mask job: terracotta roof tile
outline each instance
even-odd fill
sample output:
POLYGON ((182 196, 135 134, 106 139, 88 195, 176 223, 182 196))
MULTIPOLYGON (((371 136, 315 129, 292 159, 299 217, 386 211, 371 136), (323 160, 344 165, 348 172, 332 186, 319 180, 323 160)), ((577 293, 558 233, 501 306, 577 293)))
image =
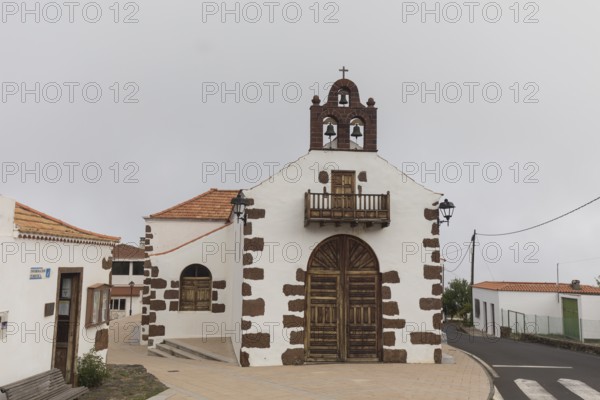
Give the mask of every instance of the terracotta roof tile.
POLYGON ((18 202, 15 202, 15 213, 14 220, 20 234, 27 234, 43 236, 62 237, 67 238, 100 241, 118 242, 121 238, 92 232, 74 226, 36 210, 18 202))
POLYGON ((211 220, 220 220, 227 221, 231 215, 232 209, 231 200, 239 194, 239 190, 226 190, 210 189, 209 191, 172 207, 157 213, 150 215, 150 218, 161 219, 188 219, 211 220))
MULTIPOLYGON (((529 292, 546 292, 557 293, 557 283, 537 282, 509 282, 487 281, 483 281, 472 286, 476 288, 498 291, 529 292)), ((572 288, 571 284, 565 283, 559 283, 558 288, 559 293, 581 294, 600 295, 600 287, 596 287, 588 285, 580 285, 581 289, 577 290, 572 288)))
POLYGON ((113 249, 113 260, 118 260, 123 259, 132 260, 136 259, 143 260, 145 259, 145 249, 125 244, 117 244, 113 249))

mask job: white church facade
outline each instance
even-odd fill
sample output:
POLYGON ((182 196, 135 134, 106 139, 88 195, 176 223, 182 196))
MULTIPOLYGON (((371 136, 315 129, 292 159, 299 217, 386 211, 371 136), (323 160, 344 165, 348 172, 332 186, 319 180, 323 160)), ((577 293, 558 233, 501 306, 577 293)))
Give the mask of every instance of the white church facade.
POLYGON ((372 98, 362 105, 356 84, 345 78, 334 83, 325 102, 314 96, 310 113, 310 151, 254 188, 231 191, 215 189, 161 212, 146 217, 146 250, 150 259, 146 262, 142 312, 142 336, 150 348, 169 338, 229 337, 240 366, 295 365, 310 362, 348 362, 441 363, 441 276, 438 209, 441 195, 415 182, 377 154, 377 109, 372 98))

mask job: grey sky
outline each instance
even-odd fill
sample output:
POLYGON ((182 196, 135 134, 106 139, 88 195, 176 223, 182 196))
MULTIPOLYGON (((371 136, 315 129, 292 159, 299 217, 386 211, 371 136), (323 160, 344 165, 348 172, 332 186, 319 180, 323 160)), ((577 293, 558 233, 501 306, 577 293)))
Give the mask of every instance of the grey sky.
MULTIPOLYGON (((109 3, 97 3, 102 10, 100 21, 92 24, 97 7, 82 1, 74 10, 72 24, 64 5, 60 21, 50 24, 56 10, 40 2, 40 23, 4 2, 0 25, 0 75, 2 83, 0 160, 3 170, 0 193, 78 226, 135 242, 143 233, 143 216, 158 211, 212 188, 242 188, 254 186, 253 162, 261 166, 262 178, 268 178, 269 165, 283 166, 308 151, 309 107, 317 86, 322 99, 327 94, 324 85, 339 78, 342 64, 351 69, 347 76, 358 85, 363 103, 373 96, 379 109, 379 154, 431 189, 443 193, 458 206, 450 227, 442 226, 441 244, 468 242, 474 228, 487 233, 510 231, 533 225, 570 210, 600 195, 598 165, 599 50, 598 1, 558 1, 518 2, 518 17, 513 1, 479 2, 471 10, 462 3, 439 3, 439 24, 435 14, 421 14, 421 2, 363 1, 271 3, 273 23, 269 23, 269 7, 263 3, 239 3, 239 23, 235 14, 221 15, 221 3, 147 0, 135 3, 120 2, 118 19, 109 3), (203 168, 235 169, 238 162, 240 174, 202 176, 203 168), (40 172, 22 176, 23 167, 32 169, 40 162, 40 172), (421 175, 422 169, 435 170, 439 162, 438 174, 421 175), (22 82, 32 91, 22 99, 22 82), (421 99, 422 83, 432 92, 421 99), (66 163, 71 163, 74 173, 71 184, 66 163), (98 86, 103 92, 98 101, 92 104, 98 86), (498 8, 503 12, 498 22, 492 24, 498 8), (221 88, 234 89, 223 100, 221 88), (102 176, 95 184, 95 171, 99 165, 102 176), (56 163, 61 166, 61 178, 55 178, 56 163), (73 102, 69 102, 69 87, 73 87, 73 102), (57 85, 63 96, 55 101, 57 85), (138 23, 122 23, 127 16, 138 23), (462 17, 456 20, 459 5, 462 17)), ((600 201, 560 221, 529 232, 500 239, 480 238, 482 245, 492 241, 485 258, 478 249, 476 279, 553 281, 557 263, 599 257, 600 201), (503 250, 501 259, 494 263, 496 248, 503 250)), ((588 284, 600 273, 599 260, 561 266, 561 282, 576 279, 588 284)), ((448 278, 469 276, 468 259, 448 278)), ((437 3, 430 1, 427 8, 434 10, 437 3)), ((458 264, 447 262, 448 270, 458 264)), ((233 10, 236 2, 225 3, 233 10)))

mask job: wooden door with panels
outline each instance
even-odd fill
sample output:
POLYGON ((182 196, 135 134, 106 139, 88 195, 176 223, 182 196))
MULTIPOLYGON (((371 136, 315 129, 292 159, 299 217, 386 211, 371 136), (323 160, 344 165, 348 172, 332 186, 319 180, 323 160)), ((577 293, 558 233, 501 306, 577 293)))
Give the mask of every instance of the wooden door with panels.
POLYGON ((334 218, 352 217, 355 206, 355 171, 332 171, 331 185, 332 199, 332 212, 334 218))
POLYGON ((307 361, 380 361, 382 352, 381 333, 381 281, 377 259, 373 251, 364 241, 349 235, 337 235, 324 240, 316 247, 309 260, 306 284, 307 294, 305 344, 307 361))

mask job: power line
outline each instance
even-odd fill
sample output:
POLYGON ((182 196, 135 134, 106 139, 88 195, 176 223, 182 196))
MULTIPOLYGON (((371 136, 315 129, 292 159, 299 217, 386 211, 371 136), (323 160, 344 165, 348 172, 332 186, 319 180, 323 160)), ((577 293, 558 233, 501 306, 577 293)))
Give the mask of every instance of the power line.
POLYGON ((463 262, 466 257, 466 256, 469 252, 470 247, 471 249, 471 244, 470 244, 459 263, 455 268, 451 270, 448 270, 446 271, 451 273, 455 271, 461 266, 463 262))
POLYGON ((600 259, 600 257, 592 257, 594 258, 581 259, 572 261, 560 262, 558 263, 562 265, 567 264, 571 264, 583 262, 596 260, 600 259))
POLYGON ((596 201, 600 200, 600 197, 598 197, 578 207, 559 216, 536 225, 531 227, 515 231, 497 234, 489 234, 481 233, 477 232, 477 235, 484 236, 504 236, 523 232, 537 228, 555 221, 566 216, 575 212, 583 208, 596 201))

